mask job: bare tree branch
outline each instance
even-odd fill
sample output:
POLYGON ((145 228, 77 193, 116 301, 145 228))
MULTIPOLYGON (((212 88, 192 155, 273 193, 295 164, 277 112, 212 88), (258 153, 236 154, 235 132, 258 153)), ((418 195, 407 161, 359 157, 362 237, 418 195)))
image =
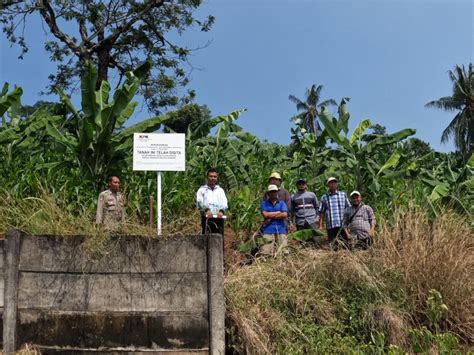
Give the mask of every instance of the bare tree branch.
POLYGON ((48 25, 53 35, 64 43, 82 60, 87 59, 87 57, 84 52, 81 51, 80 47, 76 45, 74 41, 67 35, 60 30, 56 22, 56 17, 55 13, 50 4, 48 0, 36 0, 36 5, 39 9, 41 15, 45 21, 48 25))
POLYGON ((102 40, 95 46, 90 51, 98 51, 101 47, 106 46, 110 46, 114 44, 121 34, 125 33, 139 20, 143 19, 144 15, 154 8, 158 8, 162 6, 165 2, 165 0, 154 0, 148 2, 141 11, 134 16, 127 22, 122 24, 117 27, 116 31, 106 38, 102 40))

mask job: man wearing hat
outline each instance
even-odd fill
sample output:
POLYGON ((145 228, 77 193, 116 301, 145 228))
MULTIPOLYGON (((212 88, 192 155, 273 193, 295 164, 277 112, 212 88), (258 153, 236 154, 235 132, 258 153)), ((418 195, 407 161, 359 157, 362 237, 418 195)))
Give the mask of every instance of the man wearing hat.
POLYGON ((262 245, 260 252, 265 255, 274 255, 276 251, 277 247, 285 247, 287 243, 287 230, 285 221, 288 217, 288 209, 284 201, 278 199, 278 194, 279 190, 277 185, 270 184, 267 189, 266 194, 268 198, 261 201, 260 207, 262 215, 265 220, 261 230, 263 237, 269 243, 262 245))
POLYGON ((318 205, 318 200, 316 196, 313 192, 307 191, 307 183, 305 179, 301 178, 296 182, 297 189, 297 193, 293 194, 291 201, 292 209, 292 216, 294 216, 297 230, 310 229, 317 229, 319 220, 318 205))
POLYGON ((354 191, 350 193, 351 205, 345 210, 344 219, 344 225, 347 229, 346 232, 350 235, 356 249, 366 249, 373 243, 371 238, 374 234, 376 221, 374 213, 371 207, 363 203, 361 193, 358 191, 354 191))
MULTIPOLYGON (((269 185, 276 185, 278 189, 278 193, 277 196, 279 200, 283 200, 285 203, 289 211, 291 211, 291 197, 288 191, 285 189, 281 187, 282 179, 279 173, 275 172, 273 172, 270 176, 268 180, 269 185)), ((268 192, 265 192, 264 196, 264 200, 268 200, 268 192)))
POLYGON ((327 179, 328 190, 329 191, 322 196, 319 207, 320 219, 318 228, 323 229, 324 223, 326 228, 329 242, 332 243, 338 238, 346 247, 350 238, 347 234, 345 229, 343 229, 343 221, 345 209, 350 206, 350 205, 345 192, 337 190, 338 181, 334 176, 327 179))

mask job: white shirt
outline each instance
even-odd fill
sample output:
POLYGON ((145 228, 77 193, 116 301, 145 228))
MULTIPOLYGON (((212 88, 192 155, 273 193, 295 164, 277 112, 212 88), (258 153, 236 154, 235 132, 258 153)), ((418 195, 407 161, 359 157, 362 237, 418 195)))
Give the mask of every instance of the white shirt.
POLYGON ((198 189, 197 194, 197 208, 202 209, 209 209, 213 215, 217 215, 220 210, 226 211, 228 208, 228 204, 226 196, 224 191, 221 187, 216 184, 213 190, 207 185, 203 185, 198 189))

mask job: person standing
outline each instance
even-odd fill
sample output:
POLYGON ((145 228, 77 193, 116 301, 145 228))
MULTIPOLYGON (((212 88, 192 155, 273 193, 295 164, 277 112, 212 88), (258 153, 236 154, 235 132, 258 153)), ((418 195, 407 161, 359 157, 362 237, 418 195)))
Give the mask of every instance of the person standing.
MULTIPOLYGON (((288 217, 285 222, 287 228, 290 228, 291 224, 290 214, 292 209, 291 202, 291 196, 289 192, 281 186, 282 182, 282 179, 279 173, 275 172, 273 172, 270 176, 268 180, 268 184, 271 185, 276 185, 278 188, 278 192, 277 196, 279 200, 283 200, 285 203, 288 209, 288 217)), ((267 200, 268 198, 268 194, 266 191, 262 199, 267 200)))
POLYGON ((266 255, 275 255, 277 248, 285 248, 287 244, 287 230, 285 221, 288 219, 288 209, 286 203, 278 198, 278 192, 279 190, 277 185, 270 184, 267 189, 266 194, 265 195, 269 197, 261 201, 260 207, 262 215, 264 218, 264 223, 261 229, 264 238, 268 243, 261 246, 260 253, 266 255))
POLYGON ((313 192, 307 191, 307 184, 306 180, 301 178, 296 183, 297 188, 297 192, 292 196, 291 200, 292 212, 292 216, 294 217, 297 230, 312 229, 317 229, 319 221, 318 200, 316 196, 313 192))
POLYGON ((348 247, 349 237, 343 227, 343 221, 345 209, 350 206, 346 193, 342 191, 337 191, 338 181, 334 176, 327 179, 328 192, 322 196, 319 207, 320 219, 318 228, 323 229, 324 223, 326 228, 329 242, 333 245, 336 239, 343 243, 344 246, 348 247))
POLYGON ((124 208, 125 206, 125 199, 119 190, 120 190, 120 178, 114 174, 107 179, 108 185, 108 189, 100 193, 98 197, 96 216, 96 224, 100 226, 104 226, 105 229, 110 230, 118 230, 123 223, 125 218, 124 208))
POLYGON ((351 238, 354 244, 354 248, 365 250, 372 244, 372 238, 374 234, 376 221, 374 213, 371 207, 363 203, 361 193, 358 191, 354 191, 350 193, 351 204, 352 205, 346 208, 344 216, 344 225, 348 234, 351 238))
POLYGON ((217 184, 218 178, 218 173, 216 169, 212 168, 207 171, 207 184, 203 185, 198 189, 196 197, 196 204, 201 213, 201 218, 202 234, 217 233, 224 235, 224 224, 225 214, 228 208, 228 202, 224 190, 217 184))

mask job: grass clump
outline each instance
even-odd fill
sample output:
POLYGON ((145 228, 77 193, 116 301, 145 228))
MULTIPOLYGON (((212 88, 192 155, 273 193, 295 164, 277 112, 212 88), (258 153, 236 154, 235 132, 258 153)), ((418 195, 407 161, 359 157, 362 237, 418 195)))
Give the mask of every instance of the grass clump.
POLYGON ((248 267, 231 269, 225 281, 229 335, 235 353, 261 354, 348 353, 389 353, 453 351, 468 348, 473 344, 474 297, 473 265, 473 235, 466 220, 450 212, 441 213, 435 221, 429 221, 425 213, 419 210, 395 212, 392 224, 383 221, 372 250, 359 252, 298 249, 287 257, 280 257, 258 260, 248 267))
MULTIPOLYGON (((72 205, 68 203, 63 199, 45 190, 37 197, 16 198, 4 190, 0 190, 0 234, 11 228, 18 229, 26 233, 36 235, 61 235, 65 236, 80 235, 85 235, 93 237, 101 237, 105 234, 95 224, 96 202, 83 205, 76 204, 72 205)), ((196 234, 200 229, 198 211, 192 210, 184 217, 176 218, 163 224, 162 235, 183 235, 196 234), (190 224, 190 220, 196 222, 190 224)), ((119 233, 126 235, 137 235, 151 237, 156 237, 156 226, 151 227, 141 222, 133 211, 127 211, 126 219, 119 233)))
POLYGON ((426 302, 430 295, 430 290, 435 289, 441 294, 442 298, 448 309, 439 322, 440 329, 454 332, 465 342, 474 343, 474 234, 465 219, 450 211, 438 215, 431 223, 423 211, 418 210, 404 211, 399 210, 395 216, 395 222, 393 226, 382 220, 377 242, 371 253, 371 258, 378 273, 377 277, 383 278, 387 275, 396 275, 396 280, 406 298, 405 308, 413 315, 413 321, 415 325, 430 324, 429 308, 426 302))

